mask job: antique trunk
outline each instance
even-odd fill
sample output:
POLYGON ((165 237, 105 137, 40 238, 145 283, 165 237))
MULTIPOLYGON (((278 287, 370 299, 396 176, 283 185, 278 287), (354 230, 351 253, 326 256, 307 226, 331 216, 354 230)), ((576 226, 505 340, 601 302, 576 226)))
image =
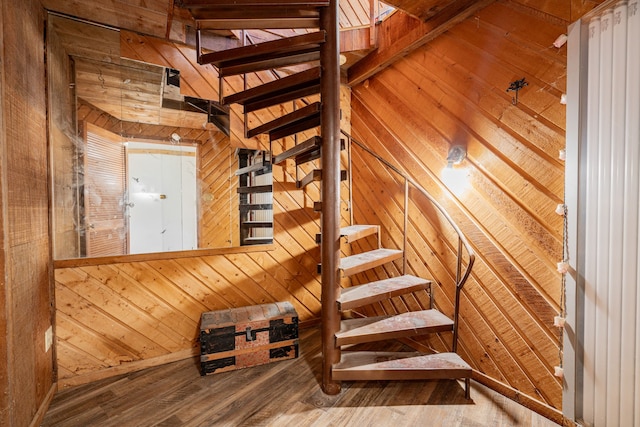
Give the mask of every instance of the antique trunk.
POLYGON ((298 354, 298 316, 293 306, 286 301, 268 304, 221 310, 203 313, 201 317, 200 333, 201 355, 201 375, 216 373, 258 365, 280 360, 296 358, 298 354))

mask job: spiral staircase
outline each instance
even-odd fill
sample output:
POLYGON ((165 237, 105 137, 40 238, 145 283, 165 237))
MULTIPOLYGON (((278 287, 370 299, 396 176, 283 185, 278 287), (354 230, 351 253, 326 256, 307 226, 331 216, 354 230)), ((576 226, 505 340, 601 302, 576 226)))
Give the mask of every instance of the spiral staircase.
POLYGON ((320 181, 322 200, 316 204, 321 214, 321 262, 322 288, 323 390, 329 394, 339 393, 341 381, 371 380, 464 379, 467 399, 472 369, 456 352, 459 293, 468 276, 474 259, 471 252, 466 272, 462 273, 458 262, 455 313, 452 319, 432 306, 428 309, 387 316, 343 319, 343 314, 363 306, 424 289, 433 297, 430 280, 406 274, 342 289, 339 280, 400 259, 404 256, 403 250, 381 247, 380 226, 355 224, 340 229, 340 181, 346 178, 347 171, 340 171, 340 150, 345 147, 340 135, 338 24, 337 0, 300 1, 296 0, 181 0, 182 6, 190 10, 198 25, 198 63, 215 65, 220 77, 221 104, 239 104, 246 114, 320 93, 320 101, 308 103, 269 122, 250 128, 245 124, 245 138, 266 134, 270 142, 319 127, 319 135, 311 137, 280 153, 272 153, 267 162, 277 165, 294 158, 296 167, 318 159, 322 167, 298 179, 296 185, 302 192, 310 182, 320 181), (314 30, 294 36, 217 52, 205 52, 200 45, 200 32, 208 30, 273 29, 301 28, 314 30), (352 351, 359 344, 437 333, 453 333, 451 352, 430 354, 408 352, 352 351), (227 77, 292 66, 307 64, 300 72, 224 96, 223 80, 227 77), (340 243, 354 243, 360 239, 375 239, 378 243, 375 249, 340 258, 340 243))

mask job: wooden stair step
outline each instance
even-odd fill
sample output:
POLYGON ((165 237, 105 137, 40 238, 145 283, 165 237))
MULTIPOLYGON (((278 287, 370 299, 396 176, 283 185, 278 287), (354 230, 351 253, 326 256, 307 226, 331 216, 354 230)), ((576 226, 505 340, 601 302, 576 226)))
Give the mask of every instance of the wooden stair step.
POLYGON ((250 194, 265 193, 269 193, 273 191, 273 186, 271 185, 260 185, 256 186, 252 186, 242 187, 237 188, 237 193, 240 194, 250 194))
POLYGON ((270 210, 274 207, 273 206, 272 204, 240 204, 239 207, 240 212, 259 211, 270 210))
POLYGON ((319 18, 319 8, 328 6, 329 2, 325 0, 300 1, 296 0, 269 1, 251 0, 217 0, 213 2, 209 0, 180 0, 183 7, 188 8, 201 29, 230 29, 234 30, 247 29, 280 29, 303 28, 316 28, 320 27, 319 18))
POLYGON ((290 158, 298 156, 307 152, 312 151, 318 149, 321 145, 323 139, 319 136, 314 136, 299 144, 298 144, 274 157, 273 164, 281 164, 286 160, 290 158))
POLYGON ((345 257, 340 259, 340 270, 342 271, 343 277, 346 277, 370 269, 374 268, 397 259, 401 258, 403 254, 402 250, 380 248, 375 250, 345 257))
POLYGON ((340 331, 335 334, 337 346, 385 340, 441 332, 453 331, 453 321, 436 309, 425 310, 405 313, 392 316, 380 316, 342 320, 340 331))
MULTIPOLYGON (((320 158, 321 156, 321 149, 319 146, 318 148, 309 150, 307 152, 299 154, 295 157, 295 161, 296 165, 300 165, 320 158)), ((340 138, 340 150, 345 150, 345 140, 340 138)))
POLYGON ((350 243, 365 237, 379 233, 379 225, 351 225, 344 227, 340 228, 340 233, 341 237, 344 237, 346 242, 350 243))
POLYGON ((221 102, 224 104, 238 103, 244 106, 244 112, 247 113, 308 96, 319 93, 320 89, 320 67, 316 67, 240 92, 222 98, 221 102))
POLYGON ((221 78, 222 77, 271 69, 318 60, 320 46, 325 42, 326 36, 325 30, 296 36, 284 38, 262 43, 249 45, 237 48, 203 54, 198 57, 198 64, 211 64, 217 67, 221 78))
POLYGON ((270 172, 272 167, 271 163, 267 162, 265 163, 260 162, 253 164, 236 170, 235 173, 236 176, 242 175, 254 172, 270 172))
POLYGON ((332 380, 341 381, 372 380, 421 380, 470 378, 472 374, 472 368, 456 353, 425 354, 409 352, 342 352, 341 361, 333 366, 332 373, 332 380))
POLYGON ((341 290, 341 294, 338 300, 339 310, 348 310, 377 302, 408 293, 430 288, 430 281, 422 278, 410 275, 404 275, 402 276, 394 277, 347 288, 341 290))
MULTIPOLYGON (((296 183, 297 188, 304 188, 312 182, 316 181, 320 181, 322 178, 322 169, 315 169, 310 171, 306 176, 296 183)), ((340 180, 344 182, 347 178, 347 170, 340 170, 340 180)))
POLYGON ((246 131, 246 138, 250 138, 261 134, 268 133, 271 140, 279 139, 320 125, 321 102, 316 102, 266 123, 246 131))
POLYGON ((243 243, 246 244, 254 245, 265 244, 270 244, 274 241, 272 237, 248 237, 243 239, 243 243))
POLYGON ((246 228, 271 228, 273 227, 273 223, 268 221, 246 221, 242 222, 241 227, 246 228))

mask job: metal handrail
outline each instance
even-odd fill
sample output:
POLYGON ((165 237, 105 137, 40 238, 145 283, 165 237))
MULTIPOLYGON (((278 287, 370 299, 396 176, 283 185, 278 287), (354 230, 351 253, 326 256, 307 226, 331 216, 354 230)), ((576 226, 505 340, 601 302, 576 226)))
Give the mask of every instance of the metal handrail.
MULTIPOLYGON (((458 236, 457 260, 456 269, 456 288, 454 308, 454 319, 452 351, 457 352, 458 325, 460 297, 460 293, 463 287, 470 275, 475 259, 475 253, 465 236, 453 219, 446 211, 443 206, 434 199, 428 192, 428 191, 407 174, 360 142, 355 139, 347 132, 341 130, 341 133, 347 138, 349 145, 349 153, 351 144, 354 144, 367 153, 375 158, 392 171, 404 178, 405 203, 404 210, 405 219, 404 224, 404 259, 406 260, 407 218, 408 218, 408 184, 411 184, 417 190, 438 210, 451 226, 458 236), (462 272, 463 247, 468 255, 468 260, 466 270, 462 272)), ((406 267, 406 261, 403 263, 403 271, 406 267)), ((348 161, 351 163, 351 153, 348 161)), ((351 164, 349 164, 349 168, 351 171, 351 164)))

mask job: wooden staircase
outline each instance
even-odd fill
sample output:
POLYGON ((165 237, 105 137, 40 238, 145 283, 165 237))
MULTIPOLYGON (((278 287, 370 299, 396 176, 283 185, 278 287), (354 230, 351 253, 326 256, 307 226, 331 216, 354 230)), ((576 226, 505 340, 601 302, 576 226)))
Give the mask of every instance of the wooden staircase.
MULTIPOLYGON (((238 170, 243 175, 293 158, 296 162, 296 187, 303 188, 316 180, 320 182, 322 200, 313 207, 321 212, 322 281, 323 390, 330 395, 340 392, 340 381, 464 378, 468 398, 471 369, 456 353, 457 327, 457 304, 454 321, 434 308, 392 316, 349 319, 340 319, 343 312, 414 291, 427 290, 431 296, 431 281, 409 275, 404 275, 344 289, 340 289, 340 276, 347 277, 401 259, 404 255, 402 250, 380 247, 379 226, 367 225, 353 225, 340 229, 340 180, 347 178, 347 171, 340 171, 340 150, 344 148, 339 129, 339 90, 338 13, 337 0, 300 1, 296 0, 180 0, 182 6, 190 10, 198 25, 198 40, 201 31, 207 29, 314 28, 319 30, 300 35, 219 52, 202 52, 198 41, 198 63, 215 65, 220 75, 220 100, 222 104, 236 103, 243 106, 246 125, 247 113, 293 101, 305 104, 269 122, 245 129, 245 138, 266 134, 271 142, 319 127, 319 135, 309 138, 258 166, 248 165, 238 170), (361 343, 445 332, 453 332, 453 349, 450 353, 430 354, 347 351, 346 347, 361 343), (295 74, 225 96, 223 84, 226 77, 307 63, 307 68, 295 74), (377 237, 378 249, 340 258, 340 240, 351 243, 360 239, 377 237), (298 178, 298 166, 320 159, 321 168, 314 168, 303 177, 298 178), (309 103, 302 98, 319 93, 322 101, 309 103)), ((264 222, 245 219, 245 227, 267 227, 264 222)), ((243 194, 264 189, 246 187, 238 190, 243 194)), ((243 209, 252 210, 254 206, 246 205, 243 209)))
MULTIPOLYGON (((469 398, 469 383, 472 372, 471 367, 454 351, 448 353, 426 354, 415 352, 375 352, 342 350, 340 362, 333 365, 332 379, 342 381, 358 380, 459 379, 465 379, 465 395, 469 398)), ((335 334, 335 344, 340 347, 364 343, 454 331, 456 326, 454 321, 433 307, 432 302, 431 309, 401 313, 397 315, 369 317, 341 320, 340 329, 335 334)), ((343 289, 337 301, 338 309, 343 312, 420 290, 426 290, 433 301, 431 281, 411 275, 403 275, 343 289)), ((340 265, 340 271, 344 277, 363 272, 402 258, 403 251, 378 247, 372 250, 342 258, 340 265)), ((371 225, 354 225, 341 229, 341 234, 348 243, 370 236, 377 235, 380 247, 379 226, 371 225)))

